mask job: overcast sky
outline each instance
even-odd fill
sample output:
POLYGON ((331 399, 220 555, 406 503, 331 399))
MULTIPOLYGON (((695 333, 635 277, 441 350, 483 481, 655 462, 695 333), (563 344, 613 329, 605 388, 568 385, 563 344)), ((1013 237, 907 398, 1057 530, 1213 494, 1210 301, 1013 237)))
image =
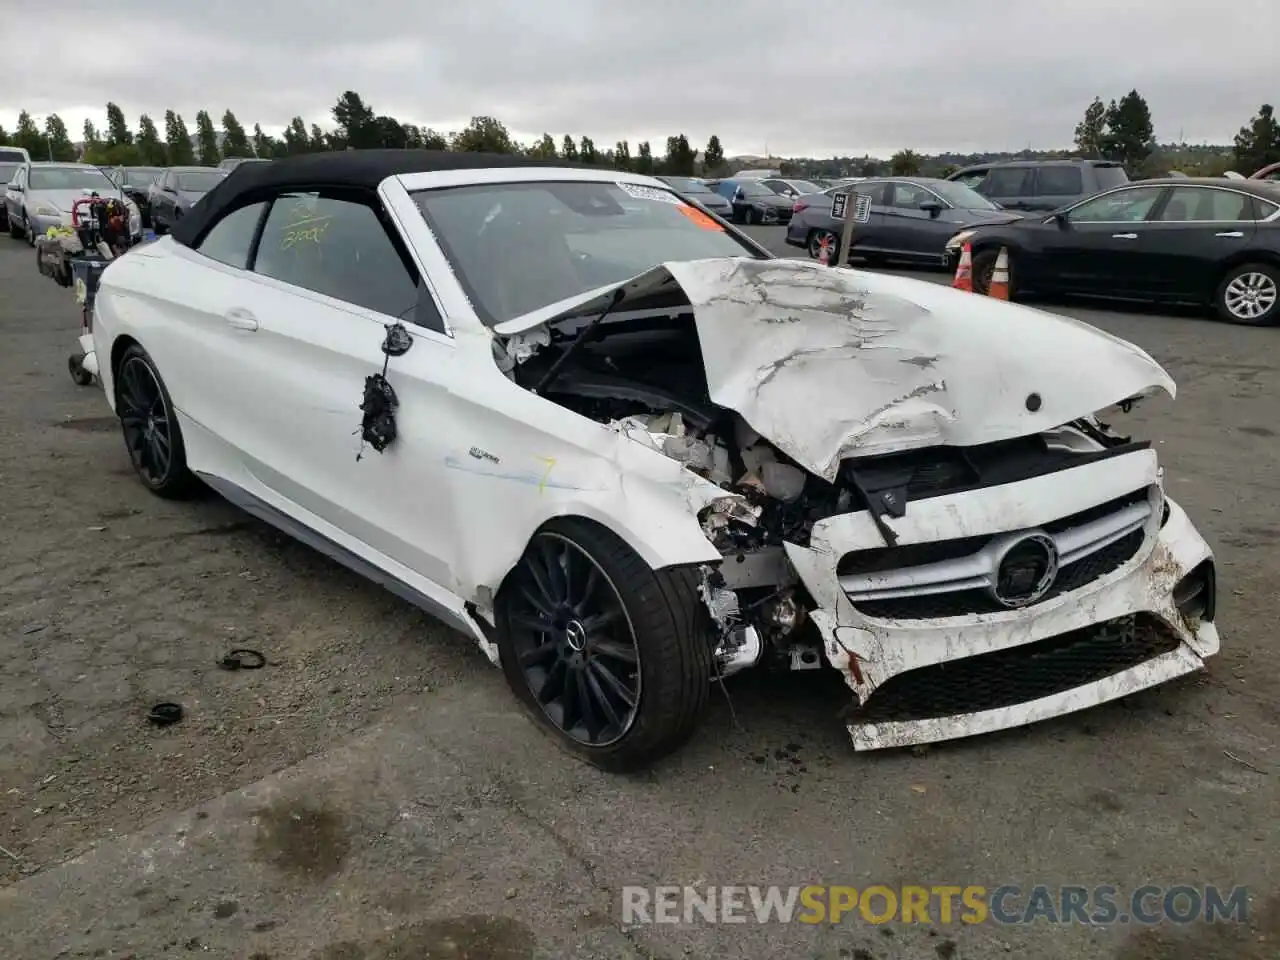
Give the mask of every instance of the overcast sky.
POLYGON ((0 88, 0 125, 12 131, 20 108, 42 118, 57 111, 77 140, 85 116, 102 125, 105 100, 119 102, 132 127, 144 111, 160 122, 168 107, 180 112, 193 132, 195 111, 205 107, 217 118, 229 107, 249 130, 256 121, 274 133, 295 115, 329 128, 331 107, 342 90, 354 89, 380 113, 448 132, 478 113, 496 116, 520 139, 590 135, 603 149, 620 139, 652 141, 658 154, 671 134, 684 132, 699 149, 714 132, 730 154, 887 155, 905 146, 924 152, 1064 147, 1071 143, 1075 123, 1092 97, 1117 98, 1135 86, 1148 100, 1160 140, 1227 142, 1264 101, 1280 104, 1280 0, 1233 0, 1218 7, 1200 0, 1131 0, 1127 2, 1023 0, 919 0, 890 4, 794 4, 769 0, 366 0, 339 3, 323 0, 202 0, 190 3, 113 0, 88 34, 80 3, 28 5, 16 43, 5 45, 5 82, 0 88), (99 42, 113 23, 136 55, 113 55, 99 42), (77 36, 101 54, 64 56, 77 36))

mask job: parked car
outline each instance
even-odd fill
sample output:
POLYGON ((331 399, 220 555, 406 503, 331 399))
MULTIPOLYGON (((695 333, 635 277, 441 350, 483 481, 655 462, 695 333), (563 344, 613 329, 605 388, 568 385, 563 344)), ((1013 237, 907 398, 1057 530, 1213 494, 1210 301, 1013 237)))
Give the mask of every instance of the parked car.
POLYGON ((1049 215, 963 231, 948 242, 948 262, 953 264, 964 243, 972 244, 974 289, 985 292, 1000 247, 1009 249, 1011 293, 1037 292, 1163 302, 1182 302, 1211 305, 1223 321, 1266 326, 1280 321, 1280 185, 1266 181, 1190 177, 1138 182, 1114 189, 1049 215))
MULTIPOLYGON (((19 165, 5 192, 6 219, 10 236, 24 239, 33 247, 37 237, 46 233, 50 228, 71 226, 73 204, 79 198, 94 193, 104 196, 119 196, 119 188, 111 178, 98 167, 84 164, 48 162, 27 162, 19 165)), ((135 239, 141 237, 142 227, 140 213, 135 203, 126 197, 124 201, 130 216, 130 232, 135 239)))
POLYGON ((8 230, 8 218, 7 211, 8 205, 5 201, 9 183, 14 177, 22 161, 16 160, 11 161, 0 159, 0 230, 8 230))
POLYGON ((91 356, 140 482, 157 496, 180 497, 204 482, 231 500, 420 605, 475 640, 533 717, 580 757, 609 769, 638 768, 675 749, 693 732, 714 680, 754 665, 833 669, 850 688, 848 727, 858 750, 974 735, 1079 710, 1198 670, 1218 648, 1213 554, 1179 506, 1165 495, 1156 450, 1110 431, 1130 399, 1174 388, 1168 374, 1141 349, 1076 321, 934 284, 777 258, 732 227, 681 200, 660 180, 613 170, 551 167, 514 156, 374 150, 296 156, 238 172, 164 237, 104 270, 92 320, 91 356))
POLYGON ((112 177, 126 196, 133 200, 138 207, 144 228, 151 226, 149 187, 163 174, 163 167, 117 167, 112 172, 112 177))
POLYGON ((837 243, 844 225, 831 217, 832 195, 851 191, 871 197, 870 222, 854 226, 853 249, 844 253, 846 263, 850 253, 876 265, 891 259, 936 266, 944 264, 946 243, 961 229, 987 223, 1006 223, 1021 215, 1001 209, 962 184, 931 178, 871 178, 850 186, 833 188, 820 195, 802 197, 795 203, 785 239, 788 244, 804 248, 816 259, 824 242, 837 243))
POLYGON ((0 145, 0 163, 5 164, 14 164, 29 163, 31 159, 28 151, 24 148, 14 146, 0 145))
POLYGON ((1249 179, 1276 181, 1280 181, 1280 161, 1263 167, 1251 175, 1249 179))
POLYGON ((769 178, 762 179, 761 183, 777 194, 793 201, 802 196, 818 194, 829 188, 832 184, 824 184, 814 181, 795 179, 769 178))
POLYGON ((148 202, 153 229, 158 234, 163 234, 184 217, 195 203, 228 175, 226 171, 208 167, 190 166, 166 168, 148 187, 148 202))
POLYGON ((247 157, 228 157, 219 162, 217 169, 229 172, 244 163, 260 163, 269 162, 269 158, 247 157))
POLYGON ((663 176, 659 178, 682 196, 703 206, 712 212, 727 219, 731 219, 733 211, 729 200, 707 186, 706 182, 699 178, 663 176))
POLYGON ((727 199, 732 207, 732 219, 734 223, 763 224, 786 223, 791 219, 792 202, 789 198, 780 196, 757 180, 732 178, 708 181, 708 186, 727 199))
POLYGON ((734 179, 751 179, 755 180, 773 177, 781 177, 781 170, 770 168, 762 168, 760 169, 745 169, 736 172, 732 175, 734 179))
POLYGON ((1088 160, 1045 160, 1041 161, 1016 161, 970 166, 951 174, 947 179, 964 184, 1004 208, 1013 210, 1052 211, 1103 191, 1126 183, 1129 179, 1122 164, 1108 161, 1088 160))

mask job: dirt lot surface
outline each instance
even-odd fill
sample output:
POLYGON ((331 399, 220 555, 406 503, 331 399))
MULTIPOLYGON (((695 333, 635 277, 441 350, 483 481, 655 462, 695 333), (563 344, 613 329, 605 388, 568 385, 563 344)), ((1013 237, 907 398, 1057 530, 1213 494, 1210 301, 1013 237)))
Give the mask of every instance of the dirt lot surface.
POLYGON ((98 388, 75 387, 65 368, 78 326, 71 294, 36 274, 33 251, 0 239, 0 711, 0 958, 209 956, 333 960, 556 957, 1031 958, 1038 960, 1258 960, 1280 956, 1277 626, 1280 564, 1280 331, 1232 329, 1196 317, 1060 308, 1141 344, 1171 369, 1181 395, 1132 414, 1132 429, 1158 442, 1168 485, 1218 551, 1223 652, 1207 674, 1035 728, 916 751, 855 755, 836 716, 846 699, 839 678, 817 675, 736 677, 689 748, 644 777, 610 777, 571 761, 517 712, 500 676, 464 638, 217 499, 177 505, 152 498, 132 477, 121 439, 98 388), (922 924, 744 925, 621 926, 619 889, 626 884, 810 884, 1082 885, 1249 885, 1250 922, 1176 927, 922 924), (216 661, 239 646, 265 653, 263 669, 226 671, 216 661), (161 730, 145 719, 157 701, 181 703, 185 719, 161 730))

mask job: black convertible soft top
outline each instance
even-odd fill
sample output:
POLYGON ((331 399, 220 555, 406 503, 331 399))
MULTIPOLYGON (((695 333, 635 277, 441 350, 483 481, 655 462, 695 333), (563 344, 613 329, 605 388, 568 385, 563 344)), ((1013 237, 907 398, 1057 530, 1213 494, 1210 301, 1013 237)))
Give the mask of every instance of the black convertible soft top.
POLYGON ((584 168, 580 163, 536 159, 517 155, 443 151, 378 149, 324 152, 277 159, 267 163, 242 163, 195 204, 187 215, 172 227, 171 234, 177 242, 188 245, 199 240, 210 225, 218 220, 224 212, 239 206, 246 196, 283 189, 312 189, 318 187, 344 187, 374 189, 387 177, 407 173, 523 167, 547 167, 584 168))

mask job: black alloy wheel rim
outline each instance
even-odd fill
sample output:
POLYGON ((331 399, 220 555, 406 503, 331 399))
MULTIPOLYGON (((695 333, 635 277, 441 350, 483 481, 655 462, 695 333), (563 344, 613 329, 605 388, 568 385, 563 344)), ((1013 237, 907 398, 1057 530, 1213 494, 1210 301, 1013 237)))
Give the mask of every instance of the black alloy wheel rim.
POLYGON ((119 393, 120 417, 127 446, 135 468, 147 483, 155 487, 164 482, 171 470, 173 449, 171 421, 157 377, 150 365, 138 357, 131 357, 122 365, 119 375, 119 393))
POLYGON ((639 651, 631 621, 612 581, 587 553, 570 541, 553 533, 540 533, 534 539, 516 571, 508 612, 509 629, 519 667, 537 704, 559 731, 576 742, 595 747, 605 747, 621 739, 634 723, 641 695, 639 651))

